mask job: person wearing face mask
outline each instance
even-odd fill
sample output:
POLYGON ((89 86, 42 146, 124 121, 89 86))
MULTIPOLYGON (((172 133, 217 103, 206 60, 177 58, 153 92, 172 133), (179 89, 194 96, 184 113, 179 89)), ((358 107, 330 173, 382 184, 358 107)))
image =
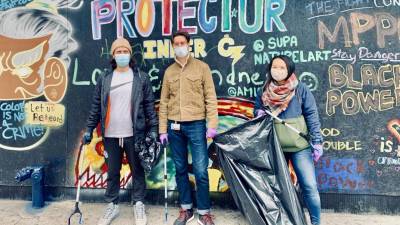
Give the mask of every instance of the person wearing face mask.
POLYGON ((284 125, 276 121, 274 122, 276 133, 287 161, 291 160, 303 194, 304 201, 310 214, 310 218, 313 225, 320 224, 320 214, 321 208, 319 192, 318 192, 314 165, 313 161, 317 162, 323 153, 322 144, 323 139, 320 130, 321 125, 319 119, 316 102, 313 95, 307 86, 303 83, 299 82, 295 74, 295 64, 288 56, 281 55, 273 58, 270 63, 267 69, 267 79, 265 84, 256 97, 254 109, 254 117, 260 117, 265 115, 265 109, 269 110, 273 114, 304 133, 308 134, 311 140, 311 144, 306 140, 295 133, 284 125))
POLYGON ((178 218, 175 220, 174 225, 183 225, 194 219, 194 215, 192 207, 191 187, 188 175, 188 147, 190 147, 192 158, 192 163, 196 184, 196 192, 197 206, 199 215, 198 224, 205 225, 213 225, 213 218, 210 213, 209 183, 208 170, 208 161, 207 138, 213 138, 217 133, 218 118, 216 93, 210 69, 207 64, 191 56, 189 50, 189 45, 190 38, 188 32, 176 32, 172 38, 172 43, 175 53, 175 62, 166 69, 164 76, 160 100, 159 115, 159 125, 160 141, 164 144, 169 143, 176 170, 176 181, 179 194, 179 200, 181 208, 178 218))
POLYGON ((119 215, 119 208, 120 172, 124 152, 127 157, 132 175, 134 214, 136 225, 147 225, 147 220, 144 203, 145 191, 145 175, 143 167, 141 166, 138 154, 135 150, 135 143, 139 140, 143 139, 146 135, 158 140, 158 119, 155 111, 154 100, 151 83, 148 75, 140 70, 135 64, 130 43, 125 38, 118 38, 112 43, 111 50, 112 59, 111 64, 113 70, 111 73, 99 77, 93 95, 91 109, 87 120, 86 131, 83 137, 82 143, 87 144, 91 142, 93 130, 100 123, 101 132, 103 136, 104 150, 104 156, 108 169, 107 182, 107 186, 105 194, 105 200, 109 203, 104 214, 99 221, 98 225, 104 225, 109 224, 119 215))

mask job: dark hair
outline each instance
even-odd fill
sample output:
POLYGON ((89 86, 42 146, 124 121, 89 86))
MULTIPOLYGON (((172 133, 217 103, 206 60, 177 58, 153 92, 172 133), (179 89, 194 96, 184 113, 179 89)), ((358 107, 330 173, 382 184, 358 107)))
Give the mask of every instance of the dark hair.
POLYGON ((179 31, 175 32, 172 36, 172 40, 171 38, 172 43, 174 43, 174 38, 178 36, 182 36, 185 37, 188 43, 190 42, 190 36, 188 32, 184 31, 179 31))
MULTIPOLYGON (((132 56, 129 63, 129 67, 133 69, 137 68, 136 67, 136 62, 132 56)), ((115 59, 113 57, 112 60, 111 59, 110 63, 113 71, 114 70, 117 68, 117 64, 115 59)))
POLYGON ((271 75, 271 70, 273 61, 278 58, 283 60, 285 62, 288 72, 288 74, 286 78, 284 79, 287 80, 290 76, 290 75, 294 73, 295 71, 295 64, 291 58, 285 55, 280 55, 273 57, 268 65, 266 70, 267 78, 267 84, 269 84, 273 79, 271 75))

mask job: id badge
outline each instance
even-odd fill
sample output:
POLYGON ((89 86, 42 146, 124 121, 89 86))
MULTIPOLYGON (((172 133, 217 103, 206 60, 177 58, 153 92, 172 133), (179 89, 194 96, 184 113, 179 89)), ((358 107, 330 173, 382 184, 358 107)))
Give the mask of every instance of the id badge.
POLYGON ((176 123, 171 123, 171 129, 177 131, 181 130, 180 129, 180 124, 176 123))

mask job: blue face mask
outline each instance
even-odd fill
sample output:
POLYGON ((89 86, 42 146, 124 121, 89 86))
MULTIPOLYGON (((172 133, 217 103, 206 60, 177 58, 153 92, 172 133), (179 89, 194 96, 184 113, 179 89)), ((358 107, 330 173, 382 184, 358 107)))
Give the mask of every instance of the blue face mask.
POLYGON ((119 68, 120 67, 124 67, 128 66, 131 58, 130 54, 116 54, 115 56, 115 60, 119 68))

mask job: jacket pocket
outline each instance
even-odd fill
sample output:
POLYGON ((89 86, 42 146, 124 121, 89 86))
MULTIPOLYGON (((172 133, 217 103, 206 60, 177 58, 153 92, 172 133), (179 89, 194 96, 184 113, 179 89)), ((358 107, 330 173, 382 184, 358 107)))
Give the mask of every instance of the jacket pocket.
POLYGON ((170 94, 174 96, 177 96, 179 91, 180 83, 178 75, 177 77, 172 78, 168 80, 169 90, 170 88, 170 94))
POLYGON ((187 93, 190 93, 190 97, 189 95, 190 100, 191 100, 189 105, 197 109, 205 108, 204 107, 204 94, 203 87, 202 78, 200 75, 196 74, 191 74, 186 77, 187 87, 188 88, 187 93))
POLYGON ((191 89, 192 90, 198 93, 201 93, 202 88, 203 88, 201 76, 196 74, 191 74, 186 77, 188 82, 191 89))

